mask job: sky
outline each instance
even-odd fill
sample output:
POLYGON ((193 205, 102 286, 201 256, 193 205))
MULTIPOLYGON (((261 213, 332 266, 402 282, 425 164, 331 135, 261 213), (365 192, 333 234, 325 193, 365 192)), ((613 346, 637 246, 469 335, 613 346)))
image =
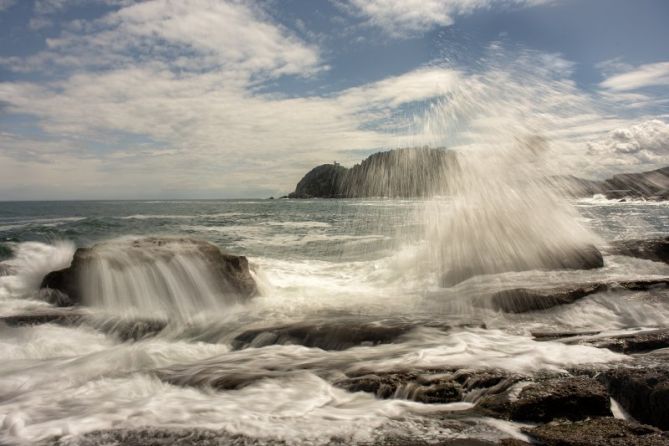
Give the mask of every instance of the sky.
POLYGON ((599 178, 618 172, 647 170, 669 165, 669 2, 665 0, 264 0, 255 1, 187 0, 0 0, 0 200, 195 198, 235 198, 279 196, 291 191, 303 174, 315 165, 337 161, 348 166, 379 150, 424 145, 467 151, 508 138, 538 135, 551 143, 556 171, 599 178))

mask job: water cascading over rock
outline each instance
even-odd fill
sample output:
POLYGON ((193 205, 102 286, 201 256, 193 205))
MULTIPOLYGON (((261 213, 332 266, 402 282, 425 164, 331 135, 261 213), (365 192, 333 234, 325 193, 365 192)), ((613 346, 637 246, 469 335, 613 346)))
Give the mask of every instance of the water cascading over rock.
POLYGON ((224 253, 216 246, 204 241, 182 238, 150 238, 123 238, 99 243, 90 248, 79 248, 75 253, 71 264, 68 268, 47 274, 41 285, 48 299, 58 306, 84 305, 101 308, 113 313, 150 316, 184 316, 210 310, 222 309, 232 304, 244 301, 257 293, 257 287, 246 258, 224 253))

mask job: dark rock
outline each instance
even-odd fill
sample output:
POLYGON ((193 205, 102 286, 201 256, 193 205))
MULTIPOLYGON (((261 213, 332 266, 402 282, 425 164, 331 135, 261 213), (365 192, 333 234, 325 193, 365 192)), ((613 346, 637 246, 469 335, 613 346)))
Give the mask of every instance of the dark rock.
POLYGON ((450 287, 455 285, 472 277, 483 275, 510 272, 518 272, 536 269, 545 270, 575 269, 579 270, 601 268, 604 264, 602 254, 594 245, 586 245, 579 248, 575 248, 558 252, 546 252, 542 259, 535 264, 524 264, 522 261, 517 264, 502 265, 492 268, 473 266, 461 266, 448 271, 441 277, 441 285, 445 287, 450 287))
POLYGON ((555 378, 529 384, 521 390, 517 398, 512 398, 508 393, 485 396, 478 402, 478 407, 512 420, 519 421, 546 422, 554 419, 565 418, 572 420, 578 420, 593 416, 611 416, 609 397, 605 387, 596 380, 585 377, 569 377, 567 378, 555 378))
POLYGON ((568 287, 545 289, 534 289, 520 288, 502 291, 493 294, 491 301, 492 308, 496 310, 511 313, 520 313, 547 309, 555 306, 572 303, 586 296, 606 290, 607 286, 604 284, 585 284, 567 288, 568 287))
POLYGON ((595 194, 603 194, 609 199, 618 199, 622 201, 630 200, 669 200, 669 166, 655 170, 638 173, 619 174, 602 181, 586 180, 571 176, 553 178, 548 180, 574 196, 591 196, 595 194))
POLYGON ((46 324, 50 323, 68 326, 77 325, 85 318, 86 314, 77 310, 50 309, 46 310, 40 310, 29 313, 20 314, 9 316, 0 317, 0 321, 10 326, 26 326, 46 324))
POLYGON ((168 321, 156 319, 109 319, 102 321, 91 321, 91 325, 97 329, 107 334, 114 336, 123 342, 128 341, 137 341, 155 336, 161 332, 167 324, 168 321))
POLYGON ((611 244, 611 253, 621 255, 635 257, 660 262, 669 263, 669 236, 660 238, 641 240, 628 240, 616 241, 611 244))
POLYGON ((352 392, 362 391, 375 394, 376 397, 384 399, 391 398, 399 398, 412 400, 425 403, 450 403, 462 400, 462 386, 457 382, 453 381, 451 377, 442 375, 432 376, 428 373, 423 373, 419 371, 372 373, 341 380, 335 383, 335 386, 340 387, 352 392))
POLYGON ((361 345, 374 345, 391 343, 415 327, 411 324, 399 323, 385 325, 377 322, 364 322, 353 320, 339 320, 335 322, 328 321, 318 322, 306 322, 247 330, 236 336, 231 343, 235 349, 281 344, 293 344, 319 348, 326 350, 342 350, 361 345))
POLYGON ((663 278, 659 279, 644 279, 640 280, 624 281, 612 282, 608 284, 608 287, 613 290, 619 288, 623 288, 632 291, 648 291, 650 290, 668 288, 669 286, 669 278, 663 278))
POLYGON ((646 368, 620 367, 608 371, 600 375, 599 379, 606 384, 611 395, 628 413, 638 421, 658 427, 664 430, 669 430, 669 367, 646 368))
POLYGON ((619 198, 623 197, 651 199, 664 194, 669 187, 669 166, 652 171, 637 173, 632 173, 615 175, 611 178, 604 181, 603 184, 607 198, 619 198))
MULTIPOLYGON (((569 304, 589 295, 601 292, 618 290, 645 291, 669 287, 669 279, 664 277, 659 279, 646 279, 601 283, 590 283, 539 289, 525 288, 519 288, 501 291, 493 294, 490 299, 490 306, 495 310, 510 313, 520 313, 543 310, 560 305, 569 304)), ((486 306, 486 299, 479 299, 474 302, 478 305, 486 306)))
MULTIPOLYGON (((41 288, 37 294, 37 298, 50 304, 59 307, 68 307, 75 306, 77 302, 64 292, 54 288, 41 288)), ((59 284, 65 288, 69 285, 65 284, 59 284)), ((71 291, 76 297, 76 291, 71 291)))
MULTIPOLYGON (((257 294, 257 286, 250 272, 247 257, 233 255, 222 252, 218 247, 210 243, 199 240, 179 238, 166 238, 150 237, 131 241, 114 241, 104 242, 89 248, 80 248, 76 250, 70 266, 64 269, 48 273, 44 278, 40 288, 58 291, 65 294, 66 298, 52 291, 42 292, 47 300, 56 305, 63 306, 80 305, 83 301, 81 278, 87 276, 87 269, 94 267, 96 260, 99 256, 99 250, 104 250, 107 244, 122 243, 127 243, 126 252, 133 252, 135 264, 133 266, 140 264, 153 262, 156 256, 168 260, 177 254, 171 248, 178 249, 183 254, 184 248, 188 248, 187 255, 197 256, 205 260, 211 268, 212 273, 216 275, 221 292, 234 294, 246 299, 257 294)), ((115 267, 122 270, 125 266, 119 262, 115 267)))
POLYGON ((422 147, 398 149, 373 154, 358 164, 349 169, 335 163, 318 166, 306 174, 297 185, 295 190, 288 198, 384 197, 421 197, 432 196, 446 191, 447 173, 459 167, 455 153, 443 150, 422 147))
POLYGON ((599 348, 605 348, 613 351, 627 354, 648 352, 658 349, 669 347, 669 329, 659 329, 657 330, 645 331, 632 334, 587 340, 578 341, 578 343, 592 345, 599 348))
POLYGON ((669 445, 669 436, 655 428, 619 419, 608 417, 606 418, 594 418, 573 423, 567 422, 551 423, 536 427, 523 429, 524 432, 543 444, 547 446, 664 446, 669 445))
MULTIPOLYGON (((12 245, 3 243, 0 243, 0 261, 3 261, 12 257, 13 257, 13 249, 12 245)), ((1 267, 0 270, 2 269, 1 267)))
POLYGON ((288 195, 288 198, 310 198, 314 197, 323 198, 335 198, 341 195, 342 181, 348 169, 336 163, 334 164, 326 164, 315 167, 304 176, 298 183, 294 192, 288 195))
POLYGON ((145 427, 134 429, 117 429, 93 431, 73 438, 69 436, 61 439, 55 437, 41 442, 39 446, 164 446, 168 445, 173 446, 256 446, 264 444, 285 445, 286 443, 280 440, 273 440, 264 442, 255 438, 237 434, 231 434, 221 430, 198 428, 171 428, 145 427))
POLYGON ((89 313, 84 311, 80 308, 49 308, 8 316, 0 317, 0 321, 10 326, 26 326, 48 324, 56 324, 65 326, 86 325, 113 336, 122 341, 136 341, 155 336, 163 330, 168 322, 162 320, 142 319, 121 319, 109 318, 102 320, 98 320, 89 313))
POLYGON ((600 333, 599 331, 533 331, 531 333, 535 340, 542 341, 550 341, 567 338, 583 336, 589 336, 596 335, 600 333))

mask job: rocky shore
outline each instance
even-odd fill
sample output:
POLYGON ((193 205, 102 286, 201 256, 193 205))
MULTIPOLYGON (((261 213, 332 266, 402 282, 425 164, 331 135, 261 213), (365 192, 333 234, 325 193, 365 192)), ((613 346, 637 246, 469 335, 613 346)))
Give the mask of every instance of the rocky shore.
MULTIPOLYGON (((461 404, 456 411, 448 408, 423 414, 421 418, 463 433, 461 437, 444 439, 437 442, 384 433, 368 445, 511 445, 534 444, 561 446, 646 446, 669 445, 669 338, 669 327, 654 327, 631 333, 613 335, 596 331, 532 331, 534 341, 575 345, 586 345, 623 354, 622 360, 592 365, 526 372, 514 372, 495 367, 458 367, 426 368, 408 365, 402 367, 370 369, 351 366, 350 358, 340 363, 309 361, 271 368, 247 370, 213 361, 169 366, 146 371, 162 382, 178 386, 216 391, 236 391, 266 379, 285 377, 308 371, 348 392, 361 392, 382 399, 406 400, 426 405, 461 404), (517 432, 496 442, 469 437, 467 433, 476 419, 515 423, 517 432)), ((485 323, 473 321, 455 324, 436 320, 375 319, 351 316, 346 318, 312 320, 276 325, 259 324, 255 327, 242 328, 227 338, 232 348, 240 351, 278 345, 296 345, 328 351, 354 351, 355 347, 402 343, 416 330, 431 329, 446 332, 471 328, 486 329, 485 323)), ((11 328, 49 323, 67 326, 85 325, 128 342, 137 342, 160 334, 168 322, 160 319, 98 319, 90 313, 81 294, 79 276, 94 256, 94 248, 77 250, 70 268, 48 274, 43 281, 42 297, 61 307, 2 317, 0 321, 11 328)), ((652 293, 652 299, 669 299, 669 276, 651 279, 591 282, 555 287, 508 289, 481 297, 473 304, 509 314, 540 312, 550 308, 571 305, 598 293, 625 292, 652 293)), ((241 445, 271 444, 264 440, 210 429, 141 427, 136 429, 116 429, 90 432, 80 436, 54 437, 44 441, 42 445, 241 445)), ((209 261, 220 274, 221 286, 249 297, 257 292, 245 258, 229 255, 204 242, 180 240, 209 261)), ((668 237, 654 239, 617 242, 608 247, 607 253, 667 263, 668 237)), ((176 241, 169 239, 137 240, 133 247, 163 252, 161 248, 176 241)), ((328 444, 340 445, 342 441, 332 437, 328 444)))

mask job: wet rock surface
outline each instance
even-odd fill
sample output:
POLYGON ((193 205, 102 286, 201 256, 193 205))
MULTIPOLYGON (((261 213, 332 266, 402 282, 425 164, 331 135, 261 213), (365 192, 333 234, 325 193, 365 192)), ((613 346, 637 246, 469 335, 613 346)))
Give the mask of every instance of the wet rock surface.
POLYGON ((548 446, 664 446, 669 445, 669 436, 664 432, 652 427, 609 417, 607 418, 596 418, 575 422, 555 422, 532 428, 527 428, 523 431, 542 444, 548 446))
POLYGON ((570 304, 590 295, 603 292, 620 290, 639 291, 662 290, 669 287, 669 278, 659 278, 655 279, 646 279, 622 281, 614 281, 578 284, 547 288, 516 288, 497 292, 492 295, 489 300, 478 299, 476 303, 480 306, 490 306, 495 310, 507 313, 523 313, 533 311, 540 311, 561 305, 570 304))
POLYGON ((517 421, 547 422, 556 419, 566 418, 572 420, 579 420, 594 416, 611 416, 609 397, 606 388, 596 380, 586 377, 567 377, 550 379, 528 384, 522 388, 516 397, 509 392, 483 397, 477 406, 506 418, 517 421))
POLYGON ((155 336, 165 328, 167 321, 154 319, 128 319, 108 317, 103 319, 95 318, 87 311, 81 308, 49 308, 0 317, 0 322, 12 327, 40 325, 45 324, 55 324, 70 327, 80 325, 86 325, 114 337, 123 342, 128 341, 136 341, 155 336))
POLYGON ((610 394, 632 417, 641 422, 655 426, 664 430, 669 430, 669 365, 665 364, 663 366, 649 367, 618 367, 601 374, 598 379, 606 385, 610 394))
MULTIPOLYGON (((198 428, 147 428, 101 430, 88 433, 79 436, 66 438, 52 438, 39 443, 39 446, 164 446, 168 445, 185 446, 263 446, 267 445, 278 446, 289 444, 282 440, 257 438, 210 429, 198 428)), ((519 440, 511 439, 503 439, 498 442, 465 438, 450 439, 446 438, 437 442, 424 440, 409 436, 396 435, 379 439, 375 441, 358 443, 362 446, 490 446, 498 445, 505 446, 520 446, 529 444, 519 440)), ((353 443, 342 438, 332 438, 327 441, 318 441, 325 446, 341 446, 353 443)))
POLYGON ((474 277, 489 274, 495 274, 509 272, 516 272, 527 271, 536 269, 545 270, 559 270, 566 269, 583 270, 601 268, 604 264, 603 257, 598 248, 593 245, 587 245, 556 252, 547 252, 534 264, 528 264, 520 260, 516 264, 492 266, 490 267, 482 265, 461 265, 446 272, 441 278, 441 286, 446 287, 454 286, 461 282, 474 277))
POLYGON ((660 238, 640 240, 625 240, 613 242, 611 246, 611 254, 630 256, 655 261, 669 263, 669 236, 660 238))
POLYGON ((581 340, 575 341, 576 343, 587 344, 600 348, 605 348, 613 351, 627 354, 642 353, 669 347, 669 329, 659 329, 631 334, 586 340, 581 340))
POLYGON ((38 310, 33 312, 0 317, 0 321, 10 326, 25 326, 38 325, 50 323, 68 326, 81 323, 87 314, 79 310, 59 309, 50 309, 38 310))
MULTIPOLYGON (((204 259, 218 279, 218 285, 222 293, 233 293, 243 298, 249 298, 257 294, 257 285, 250 271, 247 257, 233 255, 222 252, 217 246, 207 242, 193 239, 149 237, 128 242, 127 250, 133 252, 137 263, 132 266, 148 265, 155 261, 156 257, 167 262, 177 254, 176 249, 180 249, 182 255, 185 247, 188 255, 197 256, 204 259)), ((83 294, 82 277, 89 275, 91 269, 99 258, 98 250, 106 247, 105 242, 90 248, 80 248, 76 250, 70 266, 64 269, 48 273, 42 281, 40 288, 50 290, 43 292, 46 300, 54 305, 63 306, 81 305, 85 303, 85 298, 83 294)), ((122 269, 127 266, 118 262, 112 266, 118 269, 122 269)))
POLYGON ((532 289, 520 288, 498 292, 494 294, 491 299, 491 304, 493 309, 509 313, 520 313, 547 309, 555 306, 572 303, 586 296, 599 292, 605 291, 608 287, 604 284, 585 284, 571 287, 544 289, 532 289))
POLYGON ((298 323, 247 330, 236 336, 233 340, 232 344, 235 349, 239 349, 280 344, 292 344, 320 348, 326 350, 342 350, 361 345, 374 345, 391 343, 414 328, 416 325, 399 323, 387 324, 352 320, 332 322, 327 321, 298 323))

